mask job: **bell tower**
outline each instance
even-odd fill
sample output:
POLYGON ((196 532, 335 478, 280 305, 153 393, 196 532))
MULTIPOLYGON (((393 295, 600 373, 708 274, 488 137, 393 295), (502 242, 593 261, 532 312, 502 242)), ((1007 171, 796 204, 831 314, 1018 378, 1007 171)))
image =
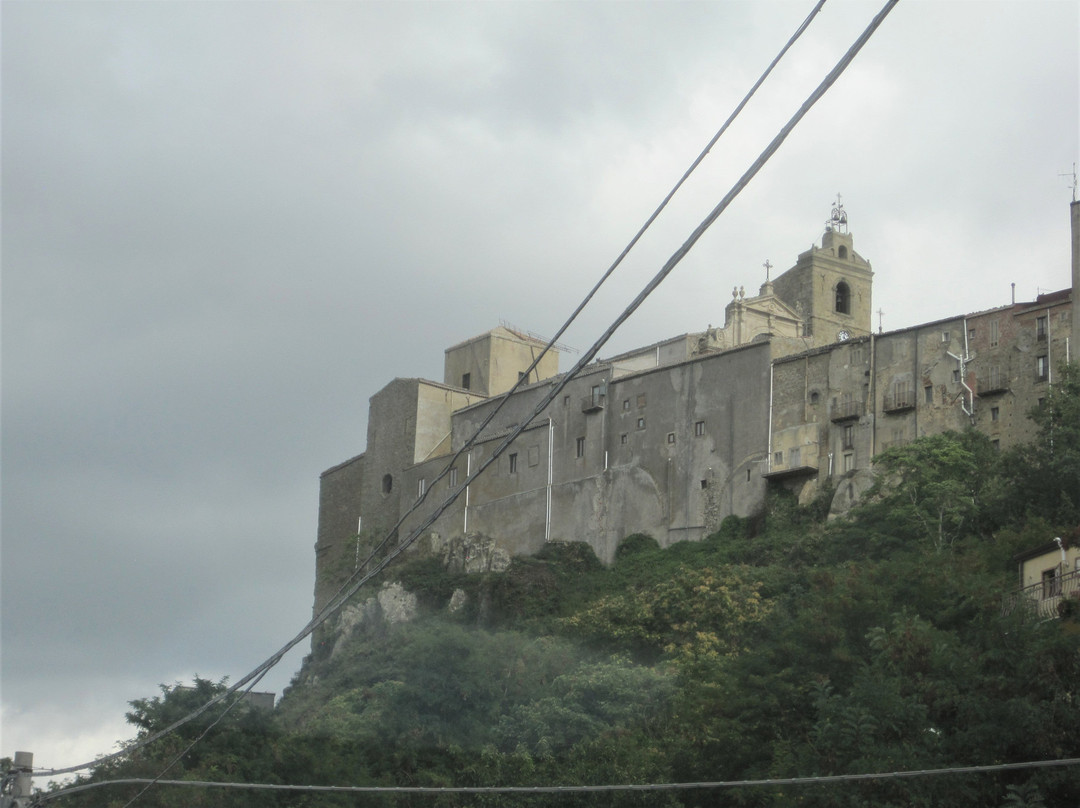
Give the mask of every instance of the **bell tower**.
POLYGON ((800 254, 795 265, 775 280, 773 284, 777 297, 804 315, 803 332, 815 347, 870 334, 872 326, 871 290, 873 274, 870 263, 854 252, 852 235, 848 231, 848 217, 838 194, 825 227, 820 249, 814 245, 806 252, 800 254))

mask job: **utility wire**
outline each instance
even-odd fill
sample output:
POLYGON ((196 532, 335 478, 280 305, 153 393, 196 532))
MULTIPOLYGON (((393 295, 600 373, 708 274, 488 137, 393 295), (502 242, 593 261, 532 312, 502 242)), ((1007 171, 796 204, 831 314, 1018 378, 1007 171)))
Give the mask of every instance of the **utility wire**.
POLYGON ((889 0, 835 66, 743 175, 650 281, 558 384, 552 387, 533 413, 507 436, 492 455, 449 497, 404 540, 366 574, 358 578, 359 570, 331 600, 294 638, 242 679, 198 709, 151 736, 116 753, 76 766, 45 772, 50 776, 72 773, 124 756, 155 741, 195 718, 273 668, 288 652, 334 614, 356 592, 413 543, 457 498, 463 490, 483 472, 542 411, 580 370, 593 359, 614 333, 675 268, 715 221, 768 161, 801 120, 842 74, 899 0, 889 0))
POLYGON ((1080 758, 1063 759, 887 772, 727 781, 707 781, 668 783, 552 786, 471 786, 449 787, 399 786, 333 786, 266 784, 182 780, 154 781, 143 779, 122 779, 74 786, 61 792, 46 793, 39 796, 33 805, 42 805, 55 799, 83 791, 108 786, 139 784, 156 782, 161 785, 242 790, 383 794, 469 794, 476 795, 505 794, 647 792, 687 790, 706 790, 738 788, 838 784, 874 780, 896 780, 949 775, 980 774, 1028 769, 1073 766, 1080 764, 1080 758))

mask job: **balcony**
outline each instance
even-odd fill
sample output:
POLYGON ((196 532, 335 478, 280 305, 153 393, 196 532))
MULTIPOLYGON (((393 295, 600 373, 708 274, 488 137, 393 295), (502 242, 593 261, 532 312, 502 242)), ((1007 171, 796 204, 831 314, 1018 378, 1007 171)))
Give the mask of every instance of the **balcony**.
POLYGON ((599 393, 584 397, 581 401, 581 408, 583 413, 592 413, 600 411, 604 409, 606 395, 599 393))
POLYGON ((1058 618, 1061 603, 1068 599, 1080 599, 1080 571, 1070 571, 1055 577, 1020 589, 1005 596, 1002 607, 1002 614, 1007 615, 1019 608, 1027 610, 1034 616, 1044 619, 1058 618))
POLYGON ((1008 385, 1007 380, 991 378, 985 381, 981 380, 977 381, 977 388, 976 392, 979 397, 986 397, 998 395, 1008 392, 1008 385))
POLYGON ((883 412, 888 413, 898 413, 916 408, 914 391, 902 391, 884 397, 882 408, 883 412))
POLYGON ((830 415, 830 420, 835 423, 857 419, 865 413, 865 406, 863 402, 859 401, 841 401, 834 406, 830 415))

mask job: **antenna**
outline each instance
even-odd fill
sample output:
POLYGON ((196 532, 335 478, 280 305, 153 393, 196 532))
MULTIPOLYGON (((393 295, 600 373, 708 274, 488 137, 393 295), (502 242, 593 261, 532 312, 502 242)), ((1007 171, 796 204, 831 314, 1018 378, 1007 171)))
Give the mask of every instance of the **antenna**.
POLYGON ((1078 196, 1078 177, 1075 161, 1073 164, 1071 173, 1062 173, 1058 175, 1060 177, 1072 179, 1070 185, 1072 192, 1072 202, 1076 204, 1078 196))

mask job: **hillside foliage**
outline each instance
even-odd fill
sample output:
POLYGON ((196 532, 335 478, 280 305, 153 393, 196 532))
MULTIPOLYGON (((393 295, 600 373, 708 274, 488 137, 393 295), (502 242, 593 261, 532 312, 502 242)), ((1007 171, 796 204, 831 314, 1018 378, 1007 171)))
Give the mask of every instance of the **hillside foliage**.
MULTIPOLYGON (((880 484, 844 519, 827 520, 828 494, 805 508, 776 491, 759 519, 730 518, 707 540, 662 548, 648 536, 628 536, 611 567, 601 566, 584 543, 552 543, 538 557, 518 559, 502 574, 454 576, 428 558, 395 569, 395 578, 424 594, 421 620, 355 635, 334 654, 318 646, 274 713, 235 709, 169 771, 167 778, 300 784, 460 786, 647 783, 761 780, 1003 764, 1074 757, 1080 748, 1080 625, 1073 616, 1042 622, 1021 608, 1003 614, 1003 597, 1018 585, 1013 555, 1061 535, 1080 542, 1080 376, 1070 367, 1035 418, 1040 436, 1032 445, 999 454, 978 432, 946 433, 890 449, 877 459, 880 484), (467 594, 467 607, 451 614, 446 607, 455 589, 467 594)), ((467 805, 592 806, 1051 806, 1080 804, 1080 766, 831 783, 590 794, 353 796, 154 787, 137 806, 463 806, 467 805)), ((194 688, 164 687, 161 696, 133 701, 128 718, 140 737, 161 727, 225 685, 196 678, 194 688)), ((155 775, 213 720, 209 717, 119 763, 98 767, 91 780, 155 775)), ((118 785, 64 798, 59 804, 123 807, 135 791, 118 785)))

